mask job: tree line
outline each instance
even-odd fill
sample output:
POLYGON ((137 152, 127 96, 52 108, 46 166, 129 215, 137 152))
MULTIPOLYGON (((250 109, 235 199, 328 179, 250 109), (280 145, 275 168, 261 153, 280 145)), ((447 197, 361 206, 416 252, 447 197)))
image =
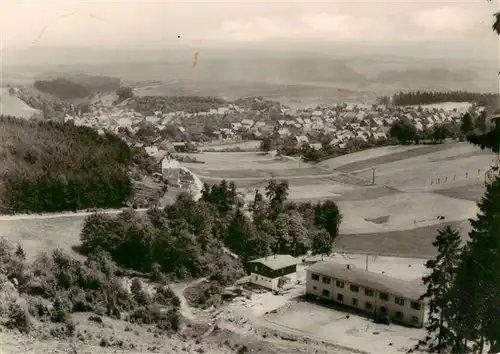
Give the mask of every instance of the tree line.
POLYGON ((2 165, 0 172, 1 185, 0 200, 0 210, 4 213, 33 213, 67 211, 73 211, 90 208, 121 208, 126 202, 132 196, 133 190, 128 171, 133 161, 134 155, 125 142, 115 135, 108 133, 100 135, 92 128, 51 121, 28 121, 11 117, 0 117, 2 144, 0 154, 2 165))
POLYGON ((449 91, 445 92, 431 91, 417 91, 401 92, 393 94, 392 99, 387 96, 378 99, 383 103, 387 103, 392 102, 393 105, 398 106, 418 105, 451 102, 467 102, 474 103, 481 106, 489 106, 496 105, 499 95, 495 93, 482 93, 463 91, 449 91))

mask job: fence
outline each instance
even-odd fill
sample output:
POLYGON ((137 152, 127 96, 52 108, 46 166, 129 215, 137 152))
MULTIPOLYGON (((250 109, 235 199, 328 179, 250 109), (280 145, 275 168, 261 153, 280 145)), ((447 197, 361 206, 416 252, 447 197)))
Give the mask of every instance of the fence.
POLYGON ((395 180, 379 178, 375 175, 375 184, 388 186, 401 184, 407 184, 409 183, 415 187, 420 186, 428 187, 433 186, 441 186, 447 184, 453 184, 453 182, 463 182, 467 180, 471 181, 474 180, 484 182, 491 178, 491 174, 490 169, 478 169, 472 170, 464 170, 448 174, 449 175, 444 174, 440 175, 432 176, 428 178, 419 178, 404 180, 395 180))

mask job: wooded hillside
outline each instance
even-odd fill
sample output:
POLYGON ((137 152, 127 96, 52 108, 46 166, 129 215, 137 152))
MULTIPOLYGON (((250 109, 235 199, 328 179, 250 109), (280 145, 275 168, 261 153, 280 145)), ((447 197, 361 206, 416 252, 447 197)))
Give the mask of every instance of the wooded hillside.
POLYGON ((132 153, 124 141, 111 134, 101 136, 91 128, 58 123, 51 121, 27 121, 0 115, 0 213, 50 212, 91 208, 121 208, 132 193, 132 184, 128 174, 128 168, 132 161, 132 153))

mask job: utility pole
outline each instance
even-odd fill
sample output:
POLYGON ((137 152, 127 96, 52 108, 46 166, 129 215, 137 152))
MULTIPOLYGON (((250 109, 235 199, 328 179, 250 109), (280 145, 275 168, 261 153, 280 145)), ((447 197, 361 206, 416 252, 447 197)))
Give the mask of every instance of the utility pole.
POLYGON ((372 184, 375 185, 375 168, 372 168, 372 184))
POLYGON ((366 255, 366 271, 368 271, 368 259, 369 255, 367 253, 366 255))

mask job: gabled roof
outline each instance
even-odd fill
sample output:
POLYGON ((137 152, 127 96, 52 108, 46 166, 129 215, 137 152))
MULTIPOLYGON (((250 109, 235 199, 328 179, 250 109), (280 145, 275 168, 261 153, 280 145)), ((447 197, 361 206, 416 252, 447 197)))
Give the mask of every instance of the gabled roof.
POLYGON ((273 270, 285 268, 300 263, 297 259, 290 255, 284 254, 282 255, 274 255, 261 258, 250 261, 247 263, 260 263, 273 270))
POLYGON ((347 265, 332 261, 320 261, 309 267, 308 271, 324 275, 368 288, 413 300, 418 301, 420 297, 425 291, 420 282, 412 282, 372 272, 351 266, 347 269, 347 265))

